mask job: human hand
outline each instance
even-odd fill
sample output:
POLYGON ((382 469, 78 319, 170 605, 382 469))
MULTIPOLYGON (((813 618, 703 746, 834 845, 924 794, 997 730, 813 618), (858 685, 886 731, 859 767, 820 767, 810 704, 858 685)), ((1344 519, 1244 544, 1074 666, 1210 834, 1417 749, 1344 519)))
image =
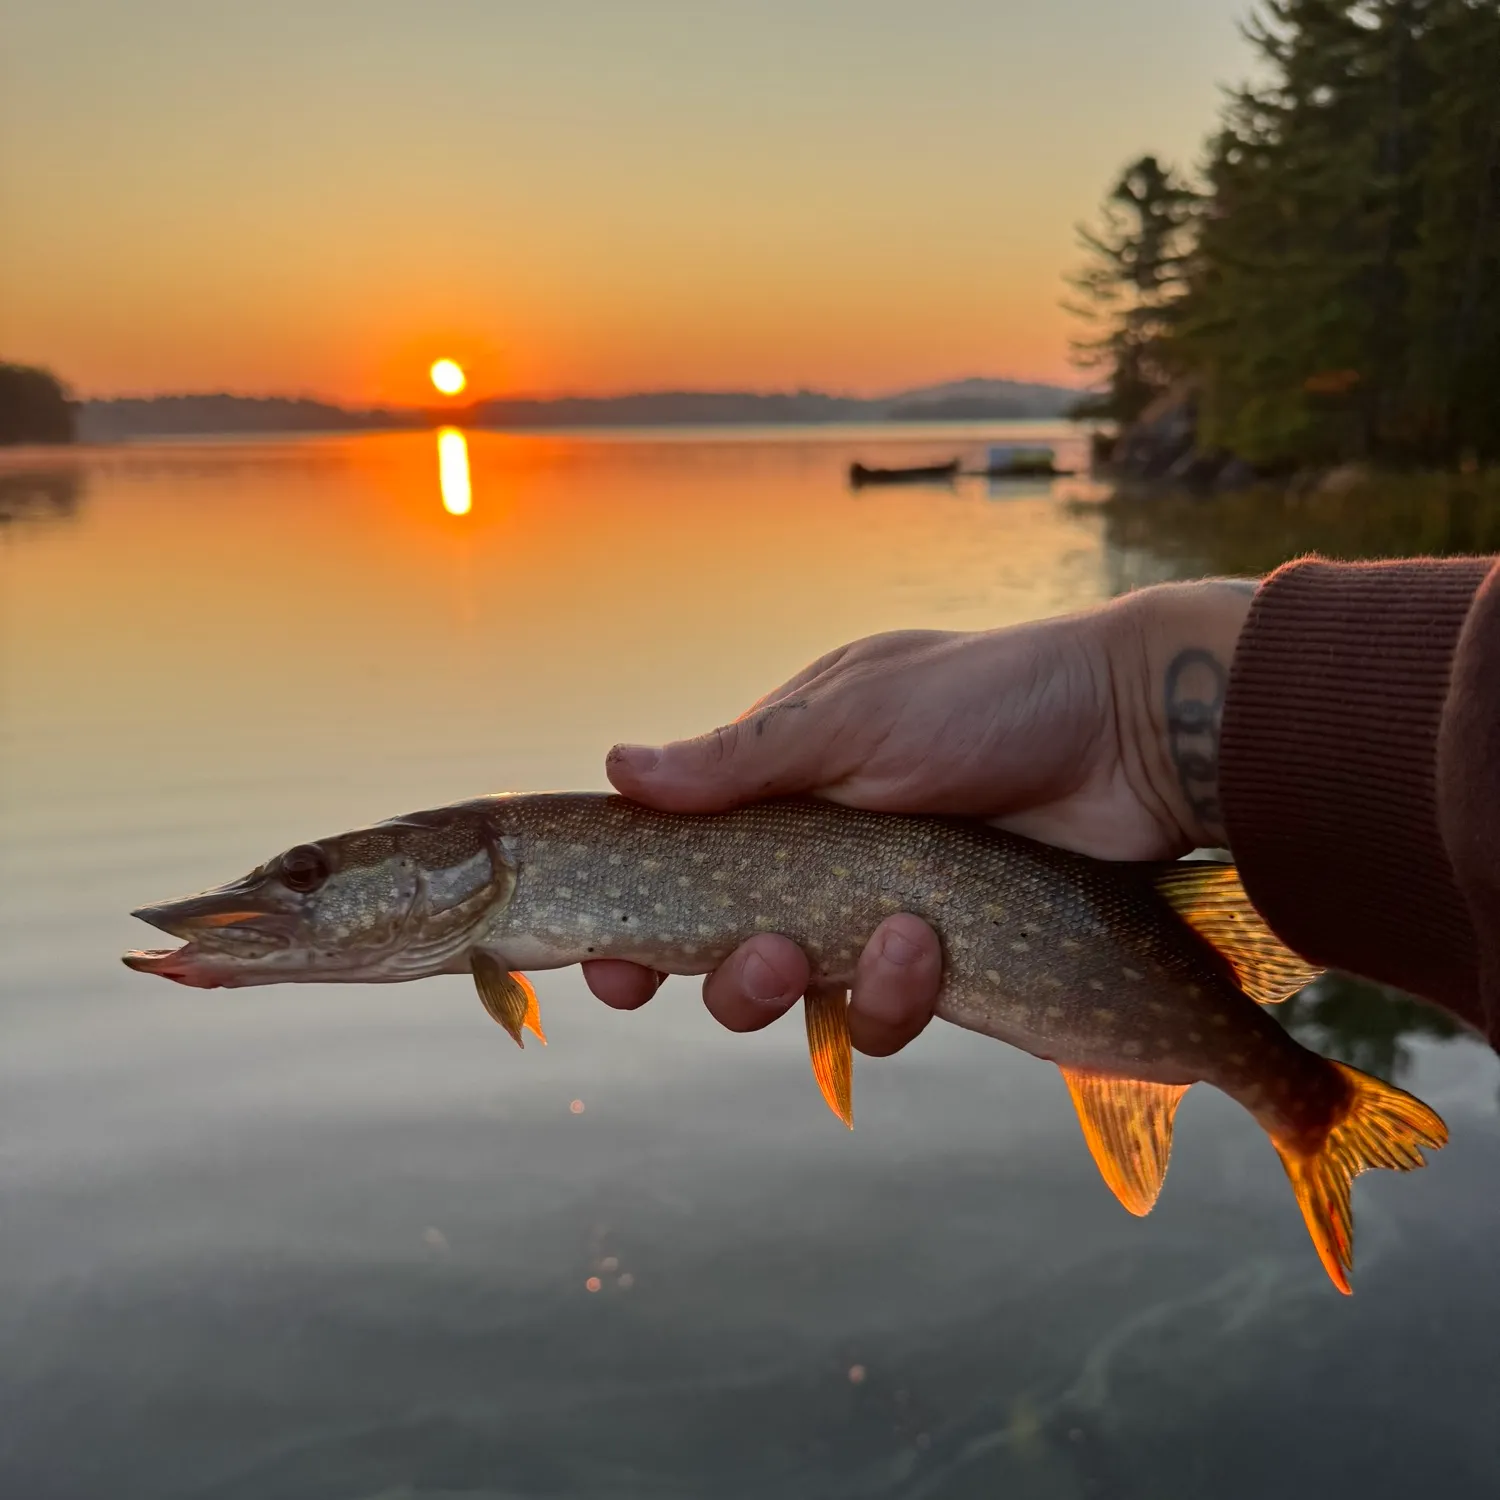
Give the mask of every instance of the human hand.
MULTIPOLYGON (((661 810, 708 813, 770 796, 808 794, 873 810, 985 818, 1015 832, 1102 858, 1152 860, 1224 841, 1217 805, 1218 727, 1234 648, 1254 586, 1231 581, 1153 587, 1084 613, 988 632, 909 631, 869 637, 821 657, 730 725, 662 747, 615 746, 606 762, 609 778, 620 793, 661 810)), ((932 1015, 943 964, 936 934, 911 914, 894 914, 876 928, 860 959, 848 1016, 854 1046, 871 1056, 893 1053, 921 1031, 932 1015)), ((764 933, 748 940, 704 981, 705 1003, 733 1031, 757 1030, 785 1012, 803 994, 811 977, 805 955, 786 938, 764 933)), ((636 1008, 652 996, 662 977, 633 965, 601 960, 583 966, 593 993, 616 1008, 636 1008)))

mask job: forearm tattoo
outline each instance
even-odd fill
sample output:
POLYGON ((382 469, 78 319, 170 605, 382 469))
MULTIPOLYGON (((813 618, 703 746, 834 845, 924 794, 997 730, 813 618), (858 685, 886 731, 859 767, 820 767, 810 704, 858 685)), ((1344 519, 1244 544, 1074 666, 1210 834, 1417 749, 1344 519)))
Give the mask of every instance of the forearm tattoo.
POLYGON ((1187 806, 1203 830, 1222 844, 1225 835, 1219 795, 1220 732, 1229 670, 1215 653, 1199 647, 1180 651, 1169 663, 1165 677, 1165 703, 1169 750, 1187 806))

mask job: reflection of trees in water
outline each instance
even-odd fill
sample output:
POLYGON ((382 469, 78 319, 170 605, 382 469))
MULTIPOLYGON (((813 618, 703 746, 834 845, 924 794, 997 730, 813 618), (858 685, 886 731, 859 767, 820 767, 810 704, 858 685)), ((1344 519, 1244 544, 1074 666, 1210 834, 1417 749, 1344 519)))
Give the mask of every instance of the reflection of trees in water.
MULTIPOLYGON (((139 484, 162 480, 198 482, 250 477, 270 479, 315 478, 347 470, 365 435, 293 436, 282 440, 245 438, 161 439, 135 446, 128 444, 89 450, 90 470, 108 479, 125 479, 139 484)), ((395 434, 374 434, 375 441, 400 436, 395 434)), ((431 435, 418 434, 425 448, 431 435)), ((374 454, 379 451, 368 446, 363 451, 374 454)))
POLYGON ((85 491, 84 477, 79 469, 69 466, 7 472, 0 471, 0 526, 13 522, 33 522, 70 518, 78 513, 85 491))
POLYGON ((1448 1039, 1473 1034, 1451 1015, 1391 988, 1330 972, 1273 1011, 1297 1038, 1312 1049, 1397 1084, 1410 1072, 1413 1058, 1408 1042, 1415 1038, 1448 1039))
POLYGON ((1500 551, 1500 479, 1493 475, 1422 474, 1375 476, 1337 492, 1299 492, 1263 488, 1201 498, 1178 494, 1118 493, 1098 505, 1104 521, 1108 583, 1115 594, 1156 581, 1220 574, 1260 575, 1307 551, 1353 559, 1433 555, 1483 554, 1500 551))

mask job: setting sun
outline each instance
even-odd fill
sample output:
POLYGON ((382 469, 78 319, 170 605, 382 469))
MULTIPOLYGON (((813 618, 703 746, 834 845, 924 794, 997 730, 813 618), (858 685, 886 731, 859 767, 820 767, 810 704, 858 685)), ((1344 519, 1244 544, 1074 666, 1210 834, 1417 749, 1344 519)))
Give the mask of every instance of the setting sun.
POLYGON ((433 385, 443 395, 455 395, 463 391, 467 383, 465 374, 461 367, 453 360, 445 358, 432 363, 429 374, 433 385))

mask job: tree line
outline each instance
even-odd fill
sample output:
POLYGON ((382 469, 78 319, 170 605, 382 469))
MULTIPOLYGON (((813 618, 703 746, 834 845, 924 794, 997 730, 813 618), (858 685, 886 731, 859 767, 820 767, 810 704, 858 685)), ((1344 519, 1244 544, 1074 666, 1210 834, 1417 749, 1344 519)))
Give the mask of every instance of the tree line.
POLYGON ((63 385, 49 372, 38 368, 0 362, 0 445, 28 443, 70 443, 74 436, 74 408, 63 385))
POLYGON ((1073 278, 1088 331, 1075 348, 1080 365, 1100 372, 1102 389, 1084 413, 1127 425, 1167 394, 1193 403, 1197 445, 1268 469, 1360 459, 1391 463, 1462 464, 1500 459, 1500 3, 1485 0, 1262 0, 1244 30, 1258 57, 1257 81, 1230 92, 1193 178, 1149 155, 1130 164, 1110 191, 1098 226, 1081 231, 1087 261, 1073 278))

